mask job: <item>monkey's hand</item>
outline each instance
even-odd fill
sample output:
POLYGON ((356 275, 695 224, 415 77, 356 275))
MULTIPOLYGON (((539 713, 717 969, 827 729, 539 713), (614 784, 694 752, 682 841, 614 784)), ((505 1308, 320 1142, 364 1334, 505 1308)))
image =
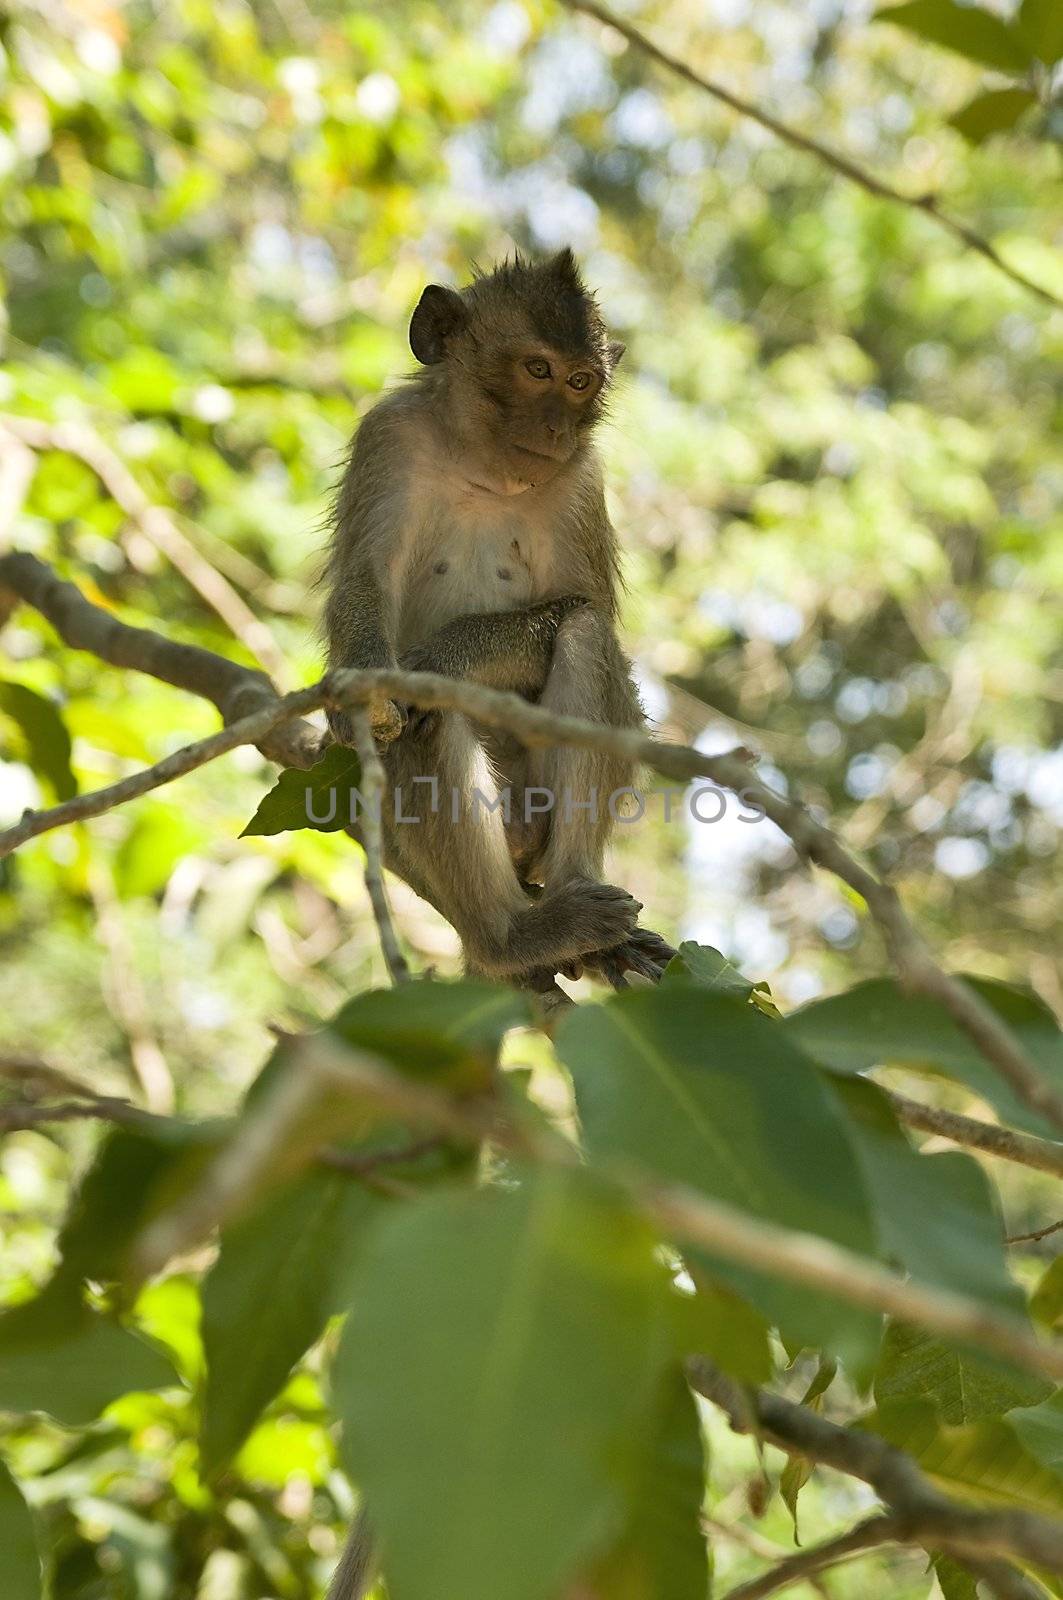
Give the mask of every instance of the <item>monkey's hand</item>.
MULTIPOLYGON (((371 730, 377 743, 383 746, 389 745, 400 736, 406 725, 407 715, 404 707, 391 699, 372 702, 368 708, 371 730)), ((355 743, 352 718, 348 711, 337 708, 330 708, 327 713, 328 725, 336 742, 353 748, 355 743)))

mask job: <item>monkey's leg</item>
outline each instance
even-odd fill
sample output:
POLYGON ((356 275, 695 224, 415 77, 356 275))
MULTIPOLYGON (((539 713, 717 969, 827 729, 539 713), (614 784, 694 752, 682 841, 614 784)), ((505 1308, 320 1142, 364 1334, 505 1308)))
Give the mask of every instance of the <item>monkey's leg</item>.
MULTIPOLYGON (((547 887, 557 879, 601 879, 607 837, 622 811, 622 791, 632 788, 637 771, 635 762, 593 751, 564 747, 533 755, 528 782, 545 787, 553 797, 548 840, 536 869, 547 887)), ((568 614, 560 624, 552 665, 540 704, 555 712, 601 721, 613 726, 642 728, 644 719, 628 666, 605 618, 588 608, 568 614)), ((616 988, 626 987, 625 973, 634 972, 656 983, 675 951, 657 933, 637 927, 617 945, 586 953, 582 965, 616 988)))
POLYGON ((505 800, 489 758, 468 719, 456 713, 447 713, 413 733, 408 732, 383 754, 389 781, 382 819, 389 856, 398 871, 423 888, 431 902, 454 925, 462 939, 470 968, 486 975, 508 977, 547 968, 552 971, 585 953, 618 944, 635 924, 639 906, 624 890, 600 883, 556 881, 534 900, 525 894, 513 868, 504 825, 505 800))
MULTIPOLYGON (((548 842, 537 867, 545 887, 577 877, 600 881, 606 841, 622 805, 622 791, 632 788, 636 772, 635 763, 624 757, 568 746, 560 746, 532 754, 529 782, 547 790, 552 798, 548 842)), ((607 620, 590 607, 568 613, 559 626, 551 669, 539 703, 545 710, 622 727, 641 728, 644 719, 628 668, 607 620)))

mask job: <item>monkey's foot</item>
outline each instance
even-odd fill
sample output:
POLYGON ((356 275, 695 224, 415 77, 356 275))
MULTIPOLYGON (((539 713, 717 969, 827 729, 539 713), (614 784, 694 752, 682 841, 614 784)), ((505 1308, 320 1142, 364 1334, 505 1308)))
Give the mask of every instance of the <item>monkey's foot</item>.
POLYGON ((555 963, 555 970, 562 971, 569 965, 577 965, 588 953, 612 948, 621 943, 635 930, 642 905, 621 887, 584 878, 576 878, 545 895, 540 903, 543 911, 559 924, 560 942, 564 947, 555 963))
MULTIPOLYGON (((406 712, 395 702, 389 700, 370 707, 370 723, 374 738, 380 746, 386 746, 400 736, 406 725, 406 712)), ((334 707, 327 710, 327 722, 334 739, 339 744, 353 747, 355 743, 352 718, 347 711, 334 707)))
POLYGON ((665 968, 676 952, 663 938, 652 930, 636 927, 623 941, 613 947, 584 955, 583 964, 589 971, 602 978, 616 990, 628 987, 626 973, 634 972, 654 983, 659 983, 665 968))

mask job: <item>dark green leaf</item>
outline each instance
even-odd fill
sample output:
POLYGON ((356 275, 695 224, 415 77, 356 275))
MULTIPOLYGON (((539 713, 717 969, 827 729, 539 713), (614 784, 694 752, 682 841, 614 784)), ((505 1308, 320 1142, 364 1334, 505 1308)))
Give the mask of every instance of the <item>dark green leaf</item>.
POLYGON ((1063 9, 1058 0, 1022 0, 1017 21, 1019 30, 1034 53, 1046 66, 1053 66, 1063 58, 1063 9))
POLYGON ((18 682, 0 682, 0 709, 18 725, 25 741, 27 763, 38 776, 44 779, 58 802, 68 800, 77 793, 77 783, 71 768, 71 739, 62 718, 52 701, 18 682))
POLYGON ((709 1586, 708 1551, 700 1522, 705 1490, 705 1460, 698 1413, 686 1383, 677 1373, 667 1383, 659 1412, 648 1428, 634 1486, 629 1521, 621 1542, 605 1561, 597 1564, 590 1578, 589 1592, 616 1600, 706 1600, 709 1586))
POLYGON ((17 1413, 44 1412, 68 1426, 81 1426, 95 1419, 106 1405, 129 1391, 149 1390, 177 1384, 175 1372, 163 1353, 111 1319, 94 1313, 60 1287, 48 1291, 0 1317, 0 1409, 17 1413))
MULTIPOLYGON (((841 1115, 818 1074, 775 1024, 734 998, 685 986, 667 991, 627 992, 602 1005, 581 1006, 566 1018, 557 1035, 557 1051, 574 1076, 578 1111, 591 1158, 633 1163, 656 1176, 682 1183, 767 1220, 820 1235, 862 1252, 874 1251, 874 1235, 865 1186, 841 1115)), ((878 1350, 878 1319, 806 1290, 729 1264, 710 1261, 708 1271, 732 1284, 794 1339, 866 1361, 878 1350)))
POLYGON ((324 832, 339 832, 352 821, 352 791, 357 790, 361 776, 358 755, 347 746, 331 745, 321 760, 310 770, 286 769, 260 803, 253 817, 242 831, 240 837, 273 835, 287 831, 303 829, 324 832))
POLYGON ((941 45, 982 65, 1010 73, 1021 74, 1029 69, 1031 57, 1022 36, 1017 29, 997 16, 978 7, 962 4, 955 0, 910 0, 904 4, 877 12, 876 20, 890 22, 936 44, 941 45))
POLYGON ((58 1238, 61 1262, 57 1275, 65 1280, 115 1282, 125 1278, 127 1253, 140 1228, 195 1181, 205 1164, 218 1147, 222 1134, 219 1125, 183 1123, 176 1121, 146 1123, 142 1130, 119 1128, 110 1132, 77 1190, 58 1238))
POLYGON ((671 1357, 673 1330, 666 1275, 656 1259, 652 1234, 578 1174, 541 1173, 513 1190, 443 1194, 396 1210, 372 1229, 354 1279, 355 1299, 337 1358, 334 1377, 346 1461, 363 1491, 381 1540, 385 1573, 393 1594, 409 1600, 551 1600, 571 1576, 621 1536, 640 1474, 645 1443, 671 1357))
POLYGON ((754 988, 754 982, 746 977, 715 948, 684 940, 666 968, 662 981, 666 987, 677 981, 691 981, 705 988, 747 999, 754 988))
POLYGON ((202 1331, 208 1371, 202 1418, 202 1457, 207 1474, 228 1461, 246 1438, 262 1410, 278 1393, 294 1364, 320 1335, 329 1316, 339 1309, 352 1251, 361 1229, 380 1203, 350 1176, 320 1168, 308 1172, 222 1234, 220 1252, 204 1282, 202 1331))
POLYGON ((970 142, 977 145, 993 135, 1011 129, 1026 111, 1037 104, 1037 97, 1030 91, 1017 87, 987 92, 977 96, 950 119, 951 124, 970 142))
POLYGON ((1003 1228, 997 1197, 983 1169, 971 1156, 951 1151, 925 1155, 915 1151, 878 1086, 864 1079, 835 1079, 834 1088, 849 1117, 850 1128, 874 1207, 883 1254, 929 1286, 949 1286, 1018 1316, 1025 1313, 1025 1297, 1008 1272, 1003 1228))
POLYGON ((697 1293, 680 1302, 686 1346, 691 1352, 708 1357, 717 1365, 736 1378, 749 1383, 764 1383, 772 1377, 773 1367, 768 1325, 760 1314, 728 1287, 705 1281, 703 1273, 696 1271, 697 1293))
MULTIPOLYGON (((904 993, 893 979, 872 979, 838 995, 810 1003, 787 1017, 782 1026, 791 1039, 815 1060, 840 1072, 853 1074, 891 1064, 953 1076, 994 1105, 1003 1120, 1049 1137, 1058 1137, 1058 1130, 1019 1099, 937 1001, 904 993)), ((1002 983, 967 977, 970 984, 1013 1032, 1059 1093, 1063 1094, 1063 1034, 1048 1008, 1031 993, 1002 983)))
POLYGON ((933 1569, 944 1600, 978 1600, 978 1585, 973 1575, 952 1558, 947 1556, 937 1556, 933 1562, 933 1569))
POLYGON ((351 1046, 379 1055, 405 1073, 445 1078, 450 1088, 470 1090, 486 1088, 506 1032, 529 1023, 532 1015, 526 998, 513 989, 473 980, 450 982, 423 980, 393 988, 371 991, 356 997, 342 1008, 328 1025, 351 1046))
POLYGON ((888 1326, 873 1387, 878 1404, 909 1399, 929 1399, 937 1408, 944 1423, 961 1424, 1010 1411, 1011 1407, 1034 1404, 1048 1395, 1052 1385, 1033 1376, 1018 1372, 960 1349, 919 1329, 893 1323, 888 1326))
POLYGON ((38 1552, 33 1516, 6 1465, 0 1462, 0 1570, 3 1576, 3 1600, 40 1600, 43 1594, 40 1556, 38 1552))

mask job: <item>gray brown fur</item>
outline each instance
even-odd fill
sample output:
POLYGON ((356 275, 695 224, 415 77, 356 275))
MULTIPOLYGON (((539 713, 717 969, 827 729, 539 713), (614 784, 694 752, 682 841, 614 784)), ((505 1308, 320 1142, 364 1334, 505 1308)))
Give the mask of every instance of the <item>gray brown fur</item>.
MULTIPOLYGON (((642 714, 628 662, 615 636, 619 563, 593 437, 622 348, 612 342, 567 250, 544 264, 511 261, 457 293, 434 285, 425 291, 411 321, 410 342, 423 366, 409 383, 384 397, 362 421, 337 501, 326 613, 330 667, 400 666, 465 677, 519 693, 556 711, 622 726, 641 726, 642 714)), ((534 983, 625 945, 640 908, 625 891, 602 881, 603 854, 611 823, 605 799, 634 780, 632 768, 615 758, 567 748, 529 751, 455 713, 412 718, 402 735, 383 752, 391 790, 401 786, 405 814, 421 820, 397 826, 385 803, 385 843, 390 865, 417 886, 458 929, 470 971, 534 983), (584 799, 596 788, 602 801, 597 822, 584 813, 524 826, 522 796, 527 784, 584 799), (512 790, 513 824, 472 804, 474 787, 491 797, 507 786, 512 790), (427 788, 412 779, 437 774, 442 804, 433 814, 427 788), (453 789, 461 796, 455 816, 449 801, 453 789)), ((332 718, 333 733, 346 743, 351 732, 342 712, 332 718)))

